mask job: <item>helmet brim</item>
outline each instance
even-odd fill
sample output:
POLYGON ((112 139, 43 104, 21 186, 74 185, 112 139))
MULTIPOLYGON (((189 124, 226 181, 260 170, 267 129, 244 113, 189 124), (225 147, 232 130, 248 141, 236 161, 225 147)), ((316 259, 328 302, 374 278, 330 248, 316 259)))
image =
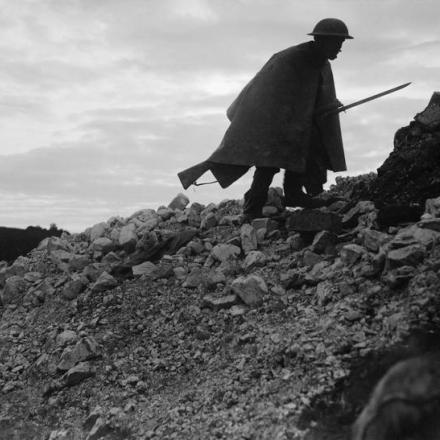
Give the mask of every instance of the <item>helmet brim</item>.
POLYGON ((337 37, 347 39, 353 39, 355 38, 349 35, 350 34, 335 33, 331 33, 311 32, 313 33, 309 33, 306 35, 314 36, 333 37, 337 37))

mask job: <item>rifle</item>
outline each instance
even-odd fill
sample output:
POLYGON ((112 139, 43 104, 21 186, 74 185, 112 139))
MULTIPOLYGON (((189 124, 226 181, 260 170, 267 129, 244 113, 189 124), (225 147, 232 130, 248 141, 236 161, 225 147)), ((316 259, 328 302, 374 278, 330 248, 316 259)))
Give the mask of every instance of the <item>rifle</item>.
MULTIPOLYGON (((412 82, 409 82, 393 88, 352 103, 347 105, 341 105, 329 109, 328 106, 324 109, 318 110, 315 115, 318 118, 325 118, 331 115, 337 114, 346 110, 394 92, 400 89, 407 87, 412 82)), ((178 175, 185 190, 191 185, 199 186, 209 184, 216 183, 217 181, 201 183, 197 183, 196 179, 206 172, 210 167, 205 161, 179 173, 178 175)), ((228 110, 228 114, 232 115, 236 106, 236 100, 228 110)))

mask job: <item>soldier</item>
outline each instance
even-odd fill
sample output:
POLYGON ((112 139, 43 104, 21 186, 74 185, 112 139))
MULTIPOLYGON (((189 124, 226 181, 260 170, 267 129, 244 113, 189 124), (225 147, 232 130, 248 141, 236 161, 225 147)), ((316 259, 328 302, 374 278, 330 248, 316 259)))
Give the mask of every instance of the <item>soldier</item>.
POLYGON ((336 59, 345 39, 352 39, 344 22, 334 18, 327 18, 318 22, 310 34, 314 40, 285 49, 273 55, 258 73, 246 86, 228 109, 227 116, 231 122, 220 145, 206 161, 179 173, 179 177, 185 189, 209 169, 224 189, 244 174, 252 166, 256 167, 251 187, 244 195, 244 213, 247 220, 262 216, 262 209, 267 199, 268 190, 274 175, 281 169, 285 169, 284 182, 285 206, 300 207, 317 207, 323 205, 323 201, 315 198, 322 190, 327 178, 327 170, 343 171, 346 167, 338 114, 322 116, 325 112, 341 105, 336 96, 332 72, 329 61, 336 59))

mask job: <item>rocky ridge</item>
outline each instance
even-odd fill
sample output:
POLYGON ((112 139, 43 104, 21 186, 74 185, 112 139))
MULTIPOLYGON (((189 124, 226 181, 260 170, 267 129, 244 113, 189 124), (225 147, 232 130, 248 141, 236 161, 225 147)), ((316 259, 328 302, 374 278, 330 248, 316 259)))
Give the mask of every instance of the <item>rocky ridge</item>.
POLYGON ((425 214, 418 223, 380 230, 376 224, 377 210, 372 202, 362 201, 354 205, 342 196, 328 208, 279 212, 279 191, 272 190, 267 210, 279 215, 240 225, 241 201, 228 201, 205 207, 180 195, 168 207, 140 211, 125 219, 114 217, 81 233, 46 239, 30 254, 1 269, 0 382, 3 397, 0 418, 3 438, 31 439, 168 438, 311 438, 315 420, 300 428, 301 413, 321 394, 329 391, 350 374, 351 362, 400 341, 415 327, 438 321, 440 198, 427 201, 425 214))

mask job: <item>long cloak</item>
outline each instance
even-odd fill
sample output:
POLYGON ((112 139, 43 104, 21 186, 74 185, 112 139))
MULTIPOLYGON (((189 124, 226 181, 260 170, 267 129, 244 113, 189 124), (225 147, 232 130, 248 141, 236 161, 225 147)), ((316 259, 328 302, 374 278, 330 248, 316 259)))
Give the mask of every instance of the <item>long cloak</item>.
POLYGON ((185 189, 195 182, 201 175, 210 170, 224 189, 243 175, 251 166, 280 168, 299 173, 305 173, 313 124, 318 126, 322 144, 329 160, 329 169, 336 171, 345 171, 346 167, 339 118, 337 114, 321 119, 315 118, 317 109, 336 104, 337 100, 332 72, 329 61, 317 58, 314 42, 308 42, 284 50, 274 55, 270 59, 257 74, 246 86, 228 109, 227 115, 231 122, 219 146, 208 159, 178 174, 182 184, 185 189))

